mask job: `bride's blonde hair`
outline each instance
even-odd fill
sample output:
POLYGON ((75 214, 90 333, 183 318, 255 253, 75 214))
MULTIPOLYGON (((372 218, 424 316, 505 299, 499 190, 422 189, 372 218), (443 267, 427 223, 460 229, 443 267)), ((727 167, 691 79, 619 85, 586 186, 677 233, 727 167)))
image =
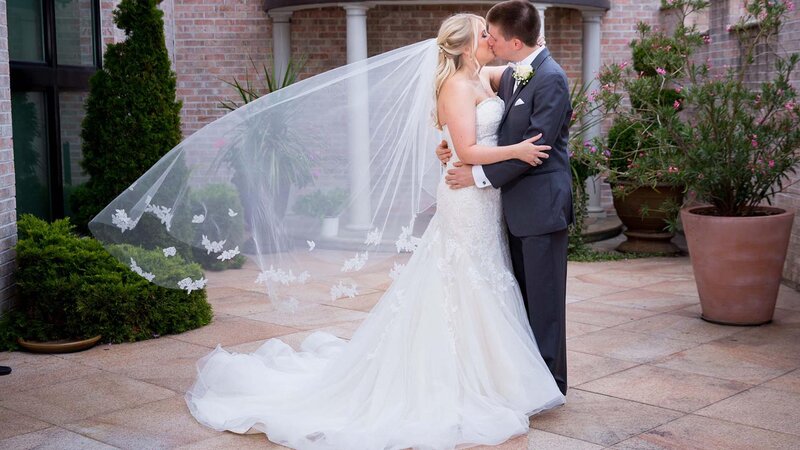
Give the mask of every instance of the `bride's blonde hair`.
MULTIPOLYGON (((477 15, 463 13, 454 15, 446 19, 440 27, 436 41, 439 48, 439 52, 435 83, 435 95, 437 102, 442 86, 464 63, 465 49, 471 46, 470 57, 475 58, 481 32, 486 26, 485 19, 477 15)), ((439 126, 438 113, 435 113, 435 121, 439 126)))

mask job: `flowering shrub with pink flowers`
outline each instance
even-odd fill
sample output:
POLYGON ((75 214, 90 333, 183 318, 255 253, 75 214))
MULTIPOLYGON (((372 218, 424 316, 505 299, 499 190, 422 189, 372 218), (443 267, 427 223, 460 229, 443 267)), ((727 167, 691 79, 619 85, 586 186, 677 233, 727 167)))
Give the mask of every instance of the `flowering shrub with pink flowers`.
MULTIPOLYGON (((615 195, 620 196, 640 186, 656 186, 661 184, 685 185, 680 169, 683 156, 680 148, 676 146, 672 131, 680 132, 685 126, 680 123, 674 123, 675 130, 666 130, 663 118, 669 116, 671 122, 682 113, 684 99, 683 84, 679 82, 680 75, 685 72, 695 51, 703 44, 703 37, 693 28, 679 26, 672 35, 657 31, 642 21, 637 26, 638 35, 630 44, 632 52, 632 64, 625 62, 605 66, 598 78, 600 86, 595 98, 613 112, 613 123, 606 136, 596 143, 610 151, 605 168, 610 182, 625 181, 625 186, 615 184, 615 195)), ((687 15, 708 6, 708 2, 693 0, 685 2, 687 15)), ((672 8, 675 2, 670 2, 668 6, 672 8)))
MULTIPOLYGON (((755 214, 755 207, 770 200, 775 193, 783 189, 800 162, 800 102, 797 91, 789 82, 800 56, 780 54, 777 37, 786 15, 794 9, 793 2, 780 0, 750 0, 745 3, 746 13, 729 31, 739 40, 740 63, 734 67, 716 68, 692 56, 701 45, 711 45, 709 38, 701 36, 694 28, 679 24, 671 37, 654 32, 643 24, 639 42, 661 42, 661 48, 651 52, 652 64, 634 68, 634 74, 617 65, 606 67, 600 77, 601 84, 611 86, 598 93, 602 101, 609 102, 617 112, 617 123, 626 123, 636 147, 626 155, 627 174, 634 173, 641 182, 669 181, 683 184, 701 200, 714 206, 714 214, 721 216, 745 216, 755 214), (775 68, 765 74, 756 73, 756 62, 769 61, 775 68), (656 95, 637 96, 637 88, 643 91, 655 89, 656 95), (623 108, 625 96, 619 90, 628 94, 630 109, 623 108), (675 59, 667 59, 669 53, 674 53, 675 59)), ((683 20, 689 14, 708 6, 707 0, 665 0, 662 6, 676 9, 683 20)), ((615 143, 609 138, 605 144, 614 149, 615 143)), ((610 164, 612 173, 620 173, 610 164)))

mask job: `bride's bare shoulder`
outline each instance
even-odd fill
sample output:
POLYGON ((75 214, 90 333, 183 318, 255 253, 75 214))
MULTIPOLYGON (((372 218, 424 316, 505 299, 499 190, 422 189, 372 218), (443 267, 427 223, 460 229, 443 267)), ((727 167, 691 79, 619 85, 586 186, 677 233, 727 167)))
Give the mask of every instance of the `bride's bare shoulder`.
POLYGON ((456 74, 445 81, 440 89, 439 98, 445 101, 456 98, 460 99, 473 98, 476 96, 474 85, 474 83, 459 74, 456 74))

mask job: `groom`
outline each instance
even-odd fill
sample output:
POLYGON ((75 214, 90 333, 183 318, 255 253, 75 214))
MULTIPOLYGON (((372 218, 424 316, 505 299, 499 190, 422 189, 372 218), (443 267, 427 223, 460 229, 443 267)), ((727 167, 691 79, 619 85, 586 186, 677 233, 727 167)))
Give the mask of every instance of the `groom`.
MULTIPOLYGON (((472 166, 456 163, 456 168, 448 171, 446 182, 454 189, 475 185, 480 188, 500 188, 514 271, 520 286, 530 323, 542 356, 562 393, 567 394, 567 375, 565 317, 568 233, 567 226, 573 222, 571 172, 567 150, 569 127, 572 111, 566 74, 545 48, 537 45, 541 24, 537 9, 528 1, 512 0, 496 4, 487 14, 489 43, 496 56, 504 60, 520 62, 504 71, 497 94, 505 101, 505 111, 498 132, 498 146, 512 145, 541 133, 543 137, 536 144, 552 146, 549 157, 534 167, 518 159, 482 166, 472 166)), ((450 151, 441 145, 436 152, 443 161, 449 159, 450 151)))

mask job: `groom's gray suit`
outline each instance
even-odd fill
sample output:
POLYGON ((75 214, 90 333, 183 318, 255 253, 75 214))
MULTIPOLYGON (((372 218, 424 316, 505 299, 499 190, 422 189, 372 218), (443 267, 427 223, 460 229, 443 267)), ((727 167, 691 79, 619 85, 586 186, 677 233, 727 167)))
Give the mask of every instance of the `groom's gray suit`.
POLYGON ((509 242, 515 275, 520 285, 530 323, 542 355, 562 392, 566 393, 567 377, 565 323, 565 309, 568 233, 567 228, 573 221, 571 173, 567 149, 569 128, 572 111, 566 74, 544 48, 531 64, 535 71, 529 82, 514 89, 513 68, 508 68, 504 73, 499 84, 499 95, 505 102, 505 111, 499 130, 499 146, 511 145, 541 133, 544 137, 535 143, 552 147, 542 165, 532 166, 520 160, 511 160, 483 166, 484 174, 494 188, 501 188, 504 213, 509 232, 509 242))

